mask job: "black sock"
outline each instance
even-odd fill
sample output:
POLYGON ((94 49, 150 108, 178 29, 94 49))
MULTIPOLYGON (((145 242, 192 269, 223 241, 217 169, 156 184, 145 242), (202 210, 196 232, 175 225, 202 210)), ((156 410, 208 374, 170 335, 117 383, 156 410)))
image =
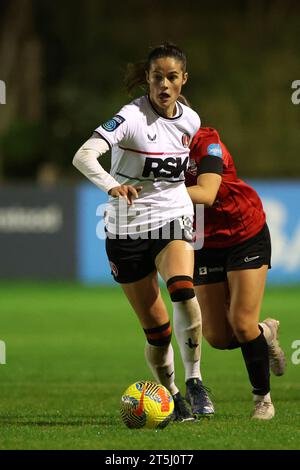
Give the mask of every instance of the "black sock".
POLYGON ((235 336, 233 336, 230 342, 226 348, 226 349, 231 350, 235 349, 240 348, 242 343, 241 344, 235 336))
MULTIPOLYGON (((236 336, 233 335, 231 340, 226 349, 231 350, 235 349, 240 348, 242 343, 240 343, 236 337, 236 336)), ((262 333, 264 332, 263 328, 259 325, 258 326, 259 328, 262 333)))
POLYGON ((266 395, 270 390, 270 376, 269 367, 268 346, 265 338, 262 333, 256 338, 248 342, 241 344, 241 348, 251 384, 253 387, 253 393, 257 395, 266 395))

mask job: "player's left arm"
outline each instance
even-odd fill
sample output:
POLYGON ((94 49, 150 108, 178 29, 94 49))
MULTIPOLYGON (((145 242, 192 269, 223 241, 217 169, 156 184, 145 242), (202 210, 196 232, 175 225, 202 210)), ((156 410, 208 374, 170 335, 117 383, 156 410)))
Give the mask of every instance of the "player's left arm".
POLYGON ((190 197, 194 204, 203 204, 210 207, 214 204, 222 179, 221 175, 214 173, 203 173, 198 176, 197 181, 197 185, 188 187, 187 189, 190 197))
POLYGON ((197 185, 191 186, 187 188, 189 194, 194 204, 204 204, 210 208, 214 203, 222 181, 223 167, 224 162, 223 157, 223 149, 218 135, 216 131, 213 131, 209 139, 199 140, 195 155, 197 160, 197 185))

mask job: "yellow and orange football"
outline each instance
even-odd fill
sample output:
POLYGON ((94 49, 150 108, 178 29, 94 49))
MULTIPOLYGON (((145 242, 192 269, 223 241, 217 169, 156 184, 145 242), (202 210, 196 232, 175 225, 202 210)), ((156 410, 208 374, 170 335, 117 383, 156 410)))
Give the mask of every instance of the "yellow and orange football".
POLYGON ((121 416, 125 425, 130 428, 157 428, 162 429, 171 421, 174 408, 174 402, 171 394, 163 385, 148 381, 138 381, 129 386, 123 394, 121 400, 121 416))

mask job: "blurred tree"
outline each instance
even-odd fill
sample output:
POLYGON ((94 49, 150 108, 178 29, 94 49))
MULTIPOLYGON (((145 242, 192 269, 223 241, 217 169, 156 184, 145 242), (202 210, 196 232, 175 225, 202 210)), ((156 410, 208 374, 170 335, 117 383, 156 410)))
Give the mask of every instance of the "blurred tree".
MULTIPOLYGON (((0 149, 2 156, 4 176, 9 179, 21 176, 35 177, 40 164, 50 162, 59 167, 66 178, 79 177, 70 164, 73 154, 94 128, 117 112, 128 99, 123 86, 123 74, 127 62, 140 60, 146 57, 150 48, 166 40, 174 41, 187 52, 190 77, 185 93, 201 116, 203 125, 216 126, 235 156, 240 173, 244 176, 300 176, 300 159, 293 158, 300 146, 300 107, 291 104, 291 82, 299 78, 300 58, 297 44, 299 24, 300 3, 296 0, 230 0, 226 2, 185 0, 184 7, 180 0, 173 0, 172 4, 158 0, 128 0, 124 2, 111 2, 104 0, 1 0, 0 9, 1 44, 0 49, 0 78, 7 83, 7 104, 0 109, 0 149)), ((107 168, 108 157, 103 161, 107 168)))
POLYGON ((14 0, 1 2, 1 29, 0 52, 1 77, 7 85, 7 102, 0 115, 0 132, 1 138, 0 155, 1 159, 0 176, 4 174, 8 177, 15 177, 32 176, 40 158, 42 147, 37 145, 42 139, 42 129, 41 122, 43 111, 43 100, 41 86, 41 48, 40 41, 34 29, 33 4, 32 0, 14 0))

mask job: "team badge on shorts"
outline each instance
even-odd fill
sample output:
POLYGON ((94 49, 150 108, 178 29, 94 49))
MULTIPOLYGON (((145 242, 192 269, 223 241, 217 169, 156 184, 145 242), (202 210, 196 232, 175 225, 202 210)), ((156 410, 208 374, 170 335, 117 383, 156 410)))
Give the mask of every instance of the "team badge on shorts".
POLYGON ((112 273, 116 278, 118 275, 118 269, 116 265, 112 262, 111 261, 109 262, 111 269, 112 273))
POLYGON ((184 133, 182 136, 182 143, 185 148, 187 148, 189 146, 190 140, 190 135, 188 133, 184 133))

